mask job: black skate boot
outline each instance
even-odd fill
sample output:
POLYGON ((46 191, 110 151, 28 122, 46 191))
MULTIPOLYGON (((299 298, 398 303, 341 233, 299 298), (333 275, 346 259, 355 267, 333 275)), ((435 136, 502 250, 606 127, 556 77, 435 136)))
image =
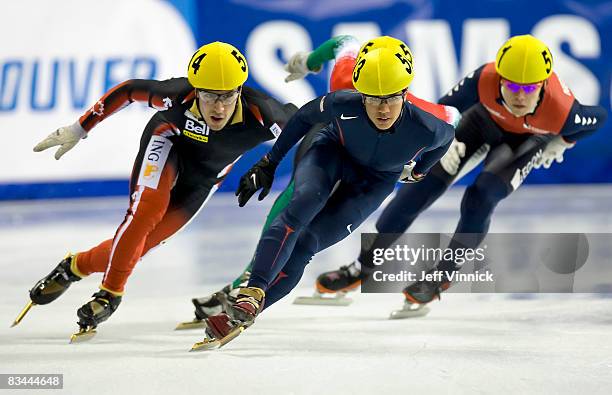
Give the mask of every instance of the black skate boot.
POLYGON ((60 297, 70 286, 74 282, 82 279, 71 270, 71 265, 76 256, 68 253, 61 262, 46 276, 35 284, 29 291, 30 301, 15 320, 12 326, 18 325, 33 305, 43 305, 48 304, 60 297))
POLYGON ((195 308, 194 312, 195 318, 191 321, 187 321, 178 323, 174 330, 185 330, 203 328, 206 326, 205 319, 211 316, 217 315, 226 312, 229 306, 235 301, 235 297, 230 297, 229 285, 221 290, 210 295, 200 298, 194 298, 191 300, 195 308))
MULTIPOLYGON (((389 318, 392 319, 400 319, 420 317, 427 315, 430 311, 427 304, 436 299, 440 299, 440 294, 452 285, 445 275, 442 275, 441 280, 433 281, 418 281, 403 289, 403 293, 405 297, 404 304, 401 309, 392 311, 389 318)), ((434 273, 435 269, 428 271, 428 274, 434 273)))
POLYGON ((225 288, 221 291, 216 292, 211 295, 201 298, 195 298, 191 300, 195 308, 195 319, 201 321, 207 318, 227 311, 228 306, 232 304, 234 300, 230 301, 230 297, 229 290, 227 293, 225 288))
MULTIPOLYGON (((430 281, 418 281, 405 288, 403 291, 406 301, 416 304, 425 304, 429 303, 435 299, 440 299, 440 294, 449 288, 451 284, 445 274, 443 274, 440 280, 430 281)), ((438 271, 436 270, 429 270, 428 275, 438 271)))
POLYGON ((101 323, 107 320, 117 309, 122 299, 122 296, 118 296, 104 290, 98 292, 93 294, 93 299, 85 304, 77 310, 79 332, 72 335, 71 342, 76 342, 88 340, 96 334, 95 328, 101 323))
POLYGON ((42 279, 38 281, 30 291, 30 298, 35 305, 44 305, 50 303, 55 300, 65 292, 70 286, 74 282, 81 280, 82 278, 73 273, 70 267, 75 255, 68 254, 55 268, 52 272, 42 279))
POLYGON ((316 288, 319 293, 329 293, 346 292, 354 290, 360 286, 363 278, 361 270, 357 268, 355 262, 350 263, 352 264, 342 266, 337 270, 326 272, 318 276, 316 283, 316 288))

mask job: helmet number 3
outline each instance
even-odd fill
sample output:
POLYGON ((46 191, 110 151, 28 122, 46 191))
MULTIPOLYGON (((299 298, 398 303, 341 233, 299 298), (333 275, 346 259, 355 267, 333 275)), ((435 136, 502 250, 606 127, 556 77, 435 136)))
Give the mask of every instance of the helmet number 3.
POLYGON ((364 66, 366 62, 366 60, 362 58, 356 66, 353 73, 353 82, 357 82, 358 81, 361 70, 364 66))
POLYGON ((202 53, 201 55, 196 58, 192 60, 191 67, 193 70, 193 74, 195 75, 198 71, 200 67, 200 64, 204 58, 207 54, 206 53, 202 53))

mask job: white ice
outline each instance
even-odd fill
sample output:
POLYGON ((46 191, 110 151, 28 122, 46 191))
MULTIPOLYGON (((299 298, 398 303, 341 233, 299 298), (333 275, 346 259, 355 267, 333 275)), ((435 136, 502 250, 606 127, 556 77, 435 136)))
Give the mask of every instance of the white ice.
MULTIPOLYGON (((347 307, 292 306, 294 296, 310 295, 316 274, 354 260, 360 244, 357 234, 315 257, 296 291, 261 315, 254 326, 220 351, 188 353, 190 346, 203 337, 202 330, 174 332, 176 322, 192 319, 191 298, 213 292, 240 272, 252 255, 265 214, 273 198, 238 209, 233 196, 218 194, 188 228, 139 263, 129 281, 123 303, 110 320, 100 326, 98 336, 88 343, 70 345, 67 340, 76 327, 76 310, 96 290, 101 276, 92 276, 76 284, 59 300, 47 306, 35 306, 18 327, 8 327, 28 299, 28 288, 51 270, 68 249, 82 250, 112 236, 123 215, 126 199, 100 199, 0 204, 0 323, 0 373, 63 373, 65 394, 186 393, 219 394, 306 394, 415 393, 612 394, 612 299, 603 295, 545 295, 532 299, 513 299, 506 295, 443 295, 442 301, 433 303, 429 316, 408 320, 387 320, 390 311, 401 306, 401 295, 353 294, 354 303, 347 307)), ((499 206, 491 227, 494 232, 612 232, 612 187, 601 186, 586 187, 525 187, 499 206)), ((461 190, 455 187, 416 221, 413 232, 452 232, 457 221, 461 190)), ((370 219, 359 231, 371 231, 375 227, 370 219)), ((42 392, 22 390, 18 394, 42 392)))

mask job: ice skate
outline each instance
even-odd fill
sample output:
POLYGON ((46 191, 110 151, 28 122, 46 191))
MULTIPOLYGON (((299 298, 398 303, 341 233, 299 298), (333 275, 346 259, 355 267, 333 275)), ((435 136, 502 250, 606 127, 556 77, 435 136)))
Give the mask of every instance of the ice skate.
POLYGON ((205 297, 191 299, 195 309, 195 316, 193 320, 179 323, 174 330, 184 330, 204 328, 206 324, 204 320, 209 317, 214 316, 227 311, 229 307, 235 302, 240 288, 246 286, 250 277, 250 272, 244 271, 238 280, 225 286, 222 290, 205 297))
POLYGON ((294 300, 293 304, 306 305, 349 306, 353 300, 346 297, 347 293, 356 290, 361 284, 362 277, 361 272, 356 266, 355 261, 349 265, 342 266, 337 270, 323 273, 317 278, 316 285, 316 289, 312 297, 299 297, 294 300))
POLYGON ((203 328, 206 327, 205 319, 212 316, 226 312, 229 305, 235 301, 235 296, 232 297, 230 294, 225 292, 227 287, 222 290, 206 297, 192 299, 192 302, 195 308, 195 318, 191 321, 182 322, 176 325, 175 330, 183 330, 203 328))
MULTIPOLYGON (((418 281, 406 287, 403 291, 406 301, 410 303, 423 305, 429 303, 435 299, 440 299, 440 294, 449 288, 451 284, 444 275, 440 281, 418 281)), ((435 272, 432 270, 427 273, 435 272)))
POLYGON ((424 316, 428 314, 430 310, 427 304, 436 299, 440 299, 440 293, 449 288, 451 283, 445 277, 440 281, 419 281, 412 284, 405 288, 403 291, 405 298, 403 307, 400 309, 392 311, 389 318, 392 319, 397 319, 414 318, 424 316))
POLYGON ((205 338, 201 341, 194 344, 191 349, 190 352, 211 350, 220 348, 240 335, 251 323, 241 322, 236 320, 232 320, 225 312, 220 314, 206 319, 207 325, 205 332, 205 338))
POLYGON ((71 270, 71 265, 76 256, 69 253, 64 258, 48 275, 36 283, 29 292, 30 296, 30 300, 14 321, 12 327, 18 325, 29 311, 32 306, 48 304, 57 299, 69 288, 72 283, 82 278, 78 276, 71 270))
POLYGON ((223 313, 210 317, 205 320, 207 326, 205 331, 206 335, 203 341, 195 343, 192 347, 190 351, 201 351, 220 348, 241 334, 247 328, 252 325, 256 317, 261 310, 265 299, 265 293, 262 289, 255 287, 244 287, 239 290, 235 303, 230 306, 227 313, 223 313))
POLYGON ((79 331, 71 336, 71 343, 81 342, 89 340, 95 336, 97 326, 108 319, 118 307, 122 298, 104 290, 102 290, 92 295, 93 299, 82 306, 77 311, 79 331))
POLYGON ((402 308, 397 310, 392 311, 390 314, 389 319, 401 319, 421 317, 427 315, 430 311, 429 307, 423 304, 412 303, 407 300, 405 300, 402 308))

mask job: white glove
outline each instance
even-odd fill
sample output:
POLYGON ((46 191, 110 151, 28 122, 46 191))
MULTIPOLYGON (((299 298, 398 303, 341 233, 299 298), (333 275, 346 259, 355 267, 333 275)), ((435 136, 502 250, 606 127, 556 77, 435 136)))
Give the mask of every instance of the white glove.
POLYGON ((465 156, 466 146, 465 144, 454 139, 445 155, 440 159, 440 163, 444 170, 450 175, 456 175, 462 158, 465 156))
POLYGON ((298 52, 289 59, 288 63, 284 65, 284 70, 290 74, 285 78, 285 82, 288 82, 304 78, 307 74, 314 73, 318 72, 319 70, 315 71, 309 70, 307 66, 307 60, 310 53, 308 52, 298 52))
POLYGON ((420 175, 413 172, 414 166, 415 168, 416 162, 411 160, 408 164, 404 165, 404 167, 398 181, 401 183, 415 183, 421 181, 425 175, 420 175))
POLYGON ((535 165, 537 169, 541 165, 546 169, 550 168, 554 160, 558 163, 563 163, 563 155, 565 150, 573 147, 576 143, 570 143, 565 141, 562 136, 555 136, 546 146, 542 154, 541 161, 535 165))
POLYGON ((58 160, 78 143, 80 139, 87 137, 87 132, 82 127, 78 121, 73 124, 68 126, 58 128, 57 130, 49 135, 34 147, 34 152, 39 152, 54 146, 61 146, 55 153, 55 159, 58 160))

